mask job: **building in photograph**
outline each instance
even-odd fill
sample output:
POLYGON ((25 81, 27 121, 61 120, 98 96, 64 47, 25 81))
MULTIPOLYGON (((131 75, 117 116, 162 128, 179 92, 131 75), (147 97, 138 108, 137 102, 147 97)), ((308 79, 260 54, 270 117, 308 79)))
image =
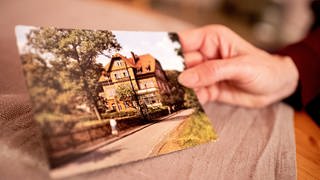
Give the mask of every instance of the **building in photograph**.
POLYGON ((111 61, 105 66, 100 78, 99 79, 99 83, 102 90, 99 94, 104 100, 108 110, 124 111, 130 108, 136 107, 138 105, 137 102, 139 102, 139 105, 154 106, 162 106, 161 95, 166 94, 170 94, 170 89, 165 72, 163 70, 159 61, 149 54, 139 55, 132 53, 132 57, 128 58, 120 54, 116 54, 112 56, 111 61), (129 93, 128 94, 128 98, 120 98, 119 89, 126 89, 129 93))

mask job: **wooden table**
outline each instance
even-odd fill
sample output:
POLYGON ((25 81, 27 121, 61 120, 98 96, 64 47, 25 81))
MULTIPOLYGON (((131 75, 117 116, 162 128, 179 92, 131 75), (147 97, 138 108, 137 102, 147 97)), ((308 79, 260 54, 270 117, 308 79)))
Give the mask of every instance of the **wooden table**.
POLYGON ((295 133, 296 149, 297 167, 298 179, 320 179, 320 129, 312 119, 304 112, 295 112, 295 133))

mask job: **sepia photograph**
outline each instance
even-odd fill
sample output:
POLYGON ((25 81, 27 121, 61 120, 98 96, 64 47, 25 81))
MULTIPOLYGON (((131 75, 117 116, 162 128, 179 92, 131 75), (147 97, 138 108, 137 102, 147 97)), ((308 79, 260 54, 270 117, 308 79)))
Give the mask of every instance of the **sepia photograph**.
POLYGON ((26 83, 28 88, 33 107, 34 118, 38 123, 43 133, 43 142, 47 153, 51 177, 56 178, 63 178, 123 164, 180 150, 217 140, 217 136, 209 119, 203 110, 193 90, 187 88, 179 84, 177 78, 184 69, 184 62, 181 45, 177 34, 172 32, 143 32, 100 30, 66 29, 50 27, 16 26, 16 37, 26 83))

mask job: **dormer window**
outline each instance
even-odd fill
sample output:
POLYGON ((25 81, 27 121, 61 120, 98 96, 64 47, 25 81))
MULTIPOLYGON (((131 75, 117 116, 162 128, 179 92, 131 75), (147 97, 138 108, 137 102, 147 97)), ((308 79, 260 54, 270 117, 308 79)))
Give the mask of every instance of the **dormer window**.
POLYGON ((151 69, 151 66, 149 64, 146 68, 146 70, 148 73, 151 69))
POLYGON ((137 69, 137 73, 142 73, 142 67, 138 67, 137 69))

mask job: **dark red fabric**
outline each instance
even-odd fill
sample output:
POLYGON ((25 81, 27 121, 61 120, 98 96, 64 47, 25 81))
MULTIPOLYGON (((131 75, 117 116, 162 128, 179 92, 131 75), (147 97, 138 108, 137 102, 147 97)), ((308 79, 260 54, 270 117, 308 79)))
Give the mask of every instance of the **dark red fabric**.
MULTIPOLYGON (((293 106, 300 106, 296 103, 301 103, 303 107, 307 107, 310 103, 315 101, 320 94, 320 28, 318 28, 312 32, 302 41, 298 43, 289 46, 279 51, 278 53, 283 55, 287 55, 291 57, 295 63, 298 69, 300 77, 300 83, 299 87, 296 93, 292 96, 294 96, 293 106), (301 98, 302 99, 296 99, 301 98)), ((320 112, 320 108, 318 111, 320 112)))

